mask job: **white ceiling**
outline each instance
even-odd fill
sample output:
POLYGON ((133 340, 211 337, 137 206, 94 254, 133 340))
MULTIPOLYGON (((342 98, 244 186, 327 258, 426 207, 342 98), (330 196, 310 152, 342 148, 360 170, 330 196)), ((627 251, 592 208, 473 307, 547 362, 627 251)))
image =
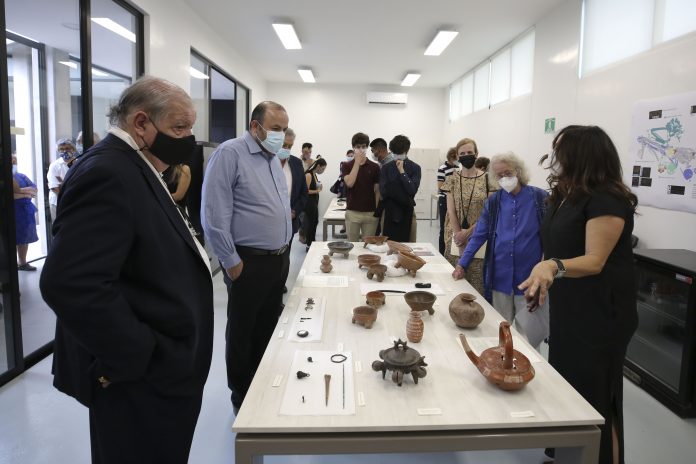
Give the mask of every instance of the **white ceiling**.
MULTIPOLYGON (((423 74, 416 87, 444 87, 533 25, 549 11, 566 0, 279 0, 248 1, 229 0, 184 0, 220 35, 224 38, 267 80, 273 82, 301 82, 296 68, 305 66, 312 67, 318 83, 384 84, 400 84, 407 71, 417 71, 423 74), (303 48, 299 50, 285 50, 270 25, 274 22, 293 22, 303 48), (423 52, 438 30, 445 28, 461 32, 440 57, 424 56, 423 52)), ((233 69, 227 69, 230 74, 235 74, 233 69)))

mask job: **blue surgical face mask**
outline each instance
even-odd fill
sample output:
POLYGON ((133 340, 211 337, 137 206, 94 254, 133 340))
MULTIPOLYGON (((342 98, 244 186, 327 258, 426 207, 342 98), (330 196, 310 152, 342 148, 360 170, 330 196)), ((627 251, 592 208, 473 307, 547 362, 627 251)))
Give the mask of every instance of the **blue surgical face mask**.
POLYGON ((74 153, 69 151, 58 151, 58 155, 66 161, 67 161, 74 156, 74 153))
POLYGON ((406 154, 395 154, 393 155, 395 160, 405 160, 407 156, 406 154))
POLYGON ((285 133, 282 131, 273 131, 265 129, 259 122, 259 126, 266 132, 266 137, 264 141, 260 141, 262 146, 269 152, 275 155, 281 148, 285 138, 285 133))
POLYGON ((83 152, 83 144, 79 143, 76 144, 76 149, 78 154, 82 154, 83 152))
POLYGON ((285 148, 280 148, 276 154, 276 155, 280 160, 284 160, 288 158, 291 154, 290 150, 285 148))
POLYGON ((17 167, 16 165, 12 165, 12 171, 13 175, 17 173, 17 167))

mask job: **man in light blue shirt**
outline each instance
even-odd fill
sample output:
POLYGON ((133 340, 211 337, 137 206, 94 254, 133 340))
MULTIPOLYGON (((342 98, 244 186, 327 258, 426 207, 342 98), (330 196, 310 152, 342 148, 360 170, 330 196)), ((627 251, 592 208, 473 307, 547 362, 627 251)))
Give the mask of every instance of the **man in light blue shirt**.
POLYGON ((206 170, 203 187, 202 222, 207 239, 225 271, 224 276, 228 291, 228 320, 226 334, 226 353, 228 384, 232 392, 232 402, 235 410, 240 407, 280 315, 284 282, 282 270, 289 262, 289 243, 292 237, 291 210, 286 179, 276 154, 282 145, 289 120, 285 108, 274 102, 267 101, 259 104, 252 112, 249 130, 240 137, 225 142, 218 147, 211 157, 206 170))

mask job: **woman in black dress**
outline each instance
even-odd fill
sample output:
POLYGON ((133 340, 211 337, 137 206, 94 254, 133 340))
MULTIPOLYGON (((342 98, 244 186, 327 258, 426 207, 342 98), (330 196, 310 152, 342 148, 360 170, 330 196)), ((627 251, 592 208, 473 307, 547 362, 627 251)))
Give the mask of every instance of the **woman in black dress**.
POLYGON ((555 137, 549 168, 551 172, 548 178, 551 191, 547 213, 542 223, 542 240, 545 259, 534 267, 528 279, 519 286, 525 290, 530 304, 550 298, 550 321, 549 362, 606 420, 601 428, 600 464, 624 463, 622 404, 622 368, 628 343, 637 326, 636 297, 631 238, 637 198, 623 182, 619 156, 613 142, 602 129, 594 126, 567 126, 555 137))
POLYGON ((327 162, 319 155, 317 158, 305 172, 306 179, 308 190, 308 200, 305 207, 305 218, 302 224, 304 233, 307 251, 315 239, 317 224, 318 226, 318 211, 319 195, 322 189, 321 183, 318 181, 317 174, 323 174, 326 168, 327 162))

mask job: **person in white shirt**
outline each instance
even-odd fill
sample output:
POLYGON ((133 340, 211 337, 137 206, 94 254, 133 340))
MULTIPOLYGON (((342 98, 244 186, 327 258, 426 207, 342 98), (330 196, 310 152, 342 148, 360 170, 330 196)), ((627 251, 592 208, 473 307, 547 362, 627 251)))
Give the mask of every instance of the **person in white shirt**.
POLYGON ((52 221, 55 221, 57 204, 61 186, 69 169, 69 164, 74 160, 76 153, 76 148, 71 139, 65 138, 57 140, 57 157, 49 166, 47 174, 47 182, 50 190, 49 195, 50 212, 52 221))

